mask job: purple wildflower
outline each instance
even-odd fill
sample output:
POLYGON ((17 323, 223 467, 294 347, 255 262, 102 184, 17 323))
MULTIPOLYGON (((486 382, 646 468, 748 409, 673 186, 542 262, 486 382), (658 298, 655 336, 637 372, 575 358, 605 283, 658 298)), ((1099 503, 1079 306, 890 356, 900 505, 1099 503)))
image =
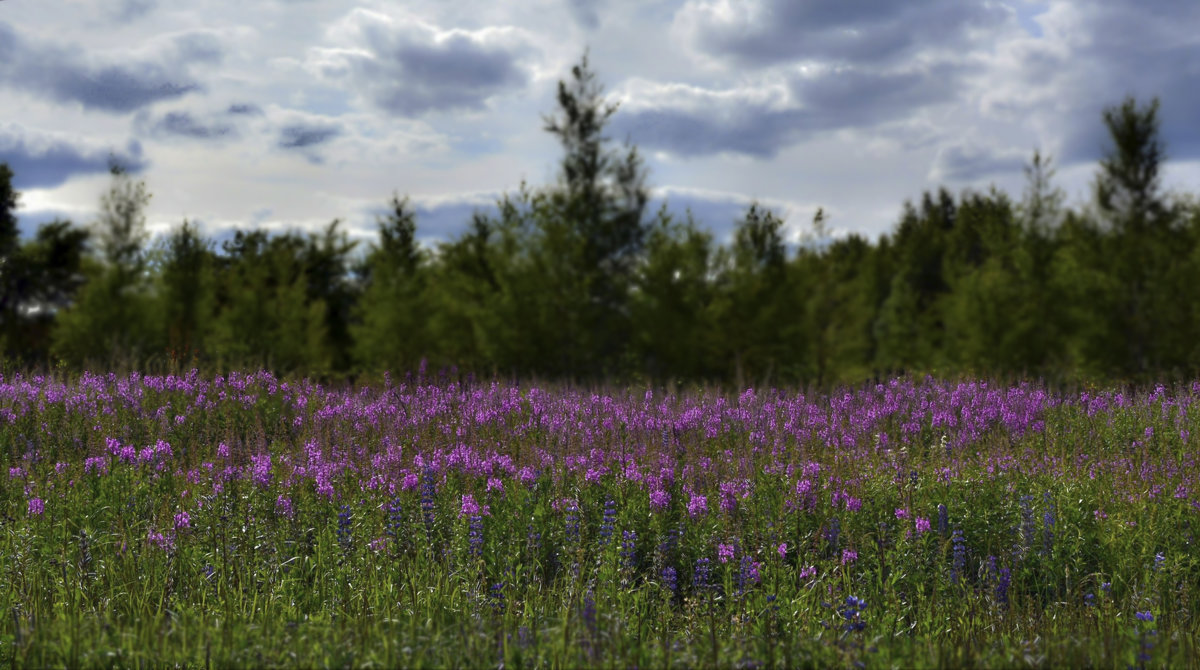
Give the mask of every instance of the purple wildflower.
POLYGON ((28 502, 28 516, 41 516, 44 512, 44 502, 41 498, 33 497, 28 502))
POLYGON ((688 505, 688 510, 690 518, 696 518, 707 513, 708 509, 706 496, 692 493, 688 505))

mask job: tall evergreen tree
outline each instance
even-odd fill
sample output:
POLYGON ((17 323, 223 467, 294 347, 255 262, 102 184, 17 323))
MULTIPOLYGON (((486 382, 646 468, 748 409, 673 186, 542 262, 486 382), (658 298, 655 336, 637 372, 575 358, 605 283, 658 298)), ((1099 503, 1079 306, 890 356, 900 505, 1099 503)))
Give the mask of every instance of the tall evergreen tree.
POLYGON ((628 301, 633 271, 643 245, 646 227, 642 217, 649 196, 645 185, 646 169, 635 147, 629 147, 623 156, 606 148, 609 139, 601 133, 618 105, 606 104, 585 53, 579 64, 572 67, 571 80, 558 82, 558 114, 545 119, 545 130, 557 136, 565 152, 560 165, 559 185, 542 204, 546 207, 533 213, 541 232, 539 243, 555 257, 544 260, 558 264, 567 286, 578 286, 584 293, 584 299, 562 307, 576 314, 559 314, 569 324, 578 324, 562 357, 567 375, 595 376, 606 371, 613 372, 629 345, 631 332, 628 301))
POLYGON ((163 344, 155 333, 153 309, 146 274, 145 242, 148 238, 145 227, 145 209, 151 198, 143 181, 135 181, 115 159, 110 159, 111 187, 101 198, 101 214, 94 227, 99 254, 96 262, 86 265, 87 280, 71 307, 61 313, 55 328, 52 351, 67 361, 139 365, 158 352, 163 344))

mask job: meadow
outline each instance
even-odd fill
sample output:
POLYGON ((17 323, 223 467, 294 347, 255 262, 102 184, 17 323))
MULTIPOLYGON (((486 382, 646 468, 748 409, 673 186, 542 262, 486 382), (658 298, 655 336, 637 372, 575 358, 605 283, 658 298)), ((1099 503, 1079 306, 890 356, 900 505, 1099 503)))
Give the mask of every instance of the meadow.
POLYGON ((1040 386, 902 379, 824 394, 768 389, 718 392, 519 385, 413 376, 343 389, 256 373, 204 377, 194 372, 176 375, 4 375, 0 388, 0 664, 21 667, 733 667, 1196 667, 1200 656, 1200 567, 1194 544, 1200 513, 1200 386, 1052 391, 1040 386))

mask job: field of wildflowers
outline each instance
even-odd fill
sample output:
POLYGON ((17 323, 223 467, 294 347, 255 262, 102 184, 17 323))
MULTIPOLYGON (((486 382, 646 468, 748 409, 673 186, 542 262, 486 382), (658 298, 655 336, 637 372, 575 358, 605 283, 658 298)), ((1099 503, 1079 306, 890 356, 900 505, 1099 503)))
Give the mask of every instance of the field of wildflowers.
POLYGON ((1039 387, 901 380, 823 395, 751 389, 737 395, 538 387, 415 378, 341 390, 260 373, 204 378, 194 373, 178 376, 5 376, 0 384, 0 606, 0 663, 22 666, 139 666, 143 664, 374 667, 858 667, 1013 666, 1186 667, 1200 659, 1200 565, 1193 545, 1200 514, 1200 386, 1056 394, 1039 387))

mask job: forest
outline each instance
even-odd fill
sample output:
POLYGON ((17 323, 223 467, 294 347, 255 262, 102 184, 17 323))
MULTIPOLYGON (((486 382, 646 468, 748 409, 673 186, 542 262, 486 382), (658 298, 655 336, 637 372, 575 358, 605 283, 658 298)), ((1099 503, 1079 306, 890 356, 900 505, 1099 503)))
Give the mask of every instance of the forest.
POLYGON ((1128 98, 1101 112, 1109 143, 1095 173, 1090 202, 1073 208, 1053 182, 1053 159, 1036 151, 1025 168, 1026 190, 1016 198, 996 189, 928 192, 902 206, 895 227, 875 241, 856 234, 832 237, 824 211, 817 212, 801 244, 789 243, 781 217, 757 204, 749 205, 728 242, 719 241, 695 218, 648 211, 648 171, 635 146, 613 147, 602 132, 616 109, 584 58, 559 85, 556 111, 542 121, 564 148, 556 183, 504 195, 494 216, 477 212, 459 236, 427 246, 417 242, 417 218, 408 199, 393 196, 371 245, 354 244, 336 219, 319 233, 242 230, 219 245, 186 220, 161 239, 148 237, 144 211, 152 196, 146 185, 113 160, 111 187, 101 200, 99 218, 85 227, 62 219, 43 225, 28 240, 20 236, 12 169, 0 162, 0 332, 5 366, 25 369, 258 370, 330 380, 373 374, 444 370, 458 375, 576 382, 832 387, 902 374, 1131 383, 1193 378, 1200 366, 1200 206, 1191 194, 1167 193, 1160 182, 1167 151, 1160 135, 1159 104, 1128 98))

